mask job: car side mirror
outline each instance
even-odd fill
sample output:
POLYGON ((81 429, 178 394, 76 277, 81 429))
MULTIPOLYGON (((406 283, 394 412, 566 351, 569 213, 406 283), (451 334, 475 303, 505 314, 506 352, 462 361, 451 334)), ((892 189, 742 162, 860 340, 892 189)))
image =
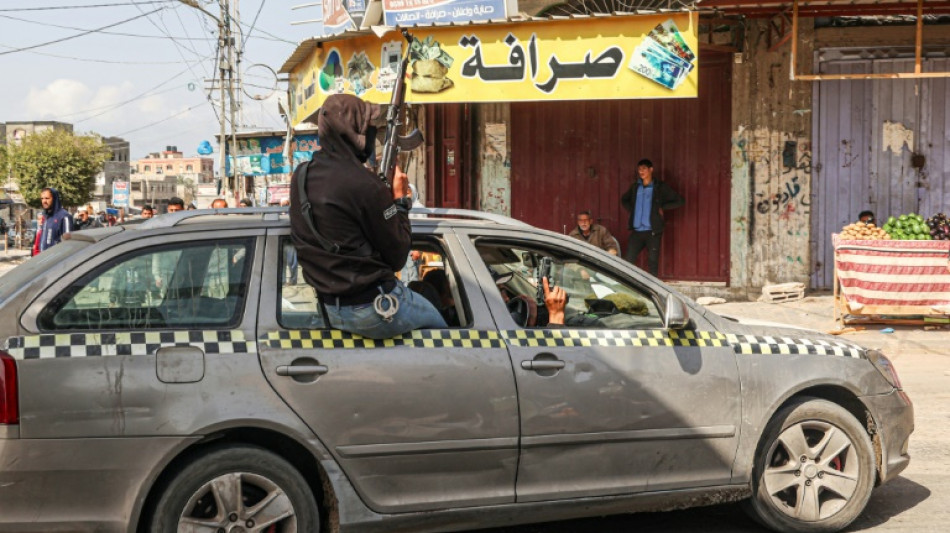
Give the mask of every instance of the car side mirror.
POLYGON ((664 324, 667 329, 683 329, 690 323, 688 307, 682 299, 673 294, 669 294, 666 299, 666 303, 664 317, 664 324))

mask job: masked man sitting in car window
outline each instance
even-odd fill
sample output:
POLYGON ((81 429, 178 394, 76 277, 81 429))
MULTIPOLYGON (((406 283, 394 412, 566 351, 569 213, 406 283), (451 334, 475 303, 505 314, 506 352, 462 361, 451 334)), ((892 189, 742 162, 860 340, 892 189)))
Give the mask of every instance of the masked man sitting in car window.
POLYGON ((393 337, 418 328, 446 328, 446 323, 439 311, 424 297, 408 289, 394 274, 405 265, 411 245, 411 230, 408 215, 411 204, 407 176, 397 168, 391 189, 363 164, 375 150, 375 128, 372 123, 379 115, 379 106, 344 93, 328 96, 316 114, 322 147, 310 162, 301 164, 292 176, 290 207, 291 235, 305 280, 316 289, 319 299, 326 305, 328 321, 332 327, 376 339, 393 337))

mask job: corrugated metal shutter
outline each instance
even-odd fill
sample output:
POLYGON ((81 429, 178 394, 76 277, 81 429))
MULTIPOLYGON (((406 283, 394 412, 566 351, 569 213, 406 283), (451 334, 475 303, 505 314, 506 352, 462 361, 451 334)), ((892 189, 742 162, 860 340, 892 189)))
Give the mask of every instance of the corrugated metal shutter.
MULTIPOLYGON (((947 107, 948 85, 945 79, 924 81, 888 79, 821 82, 816 84, 816 119, 813 124, 814 158, 812 213, 812 288, 829 288, 833 286, 833 252, 830 235, 856 219, 859 212, 866 209, 873 211, 880 225, 891 215, 914 212, 929 216, 946 207, 950 198, 945 176, 950 167, 950 143, 947 139, 947 107), (922 173, 912 166, 912 155, 916 151, 927 155, 927 164, 922 173), (900 143, 901 133, 910 133, 910 145, 900 143)), ((876 59, 872 60, 826 61, 821 63, 821 73, 913 72, 913 59, 876 59)), ((927 62, 927 69, 947 69, 947 60, 927 62)))
MULTIPOLYGON (((927 218, 939 212, 950 213, 950 102, 950 80, 942 78, 926 80, 922 83, 923 108, 921 114, 921 141, 919 151, 926 159, 920 178, 921 185, 920 206, 918 211, 927 218)), ((927 71, 950 72, 950 58, 928 60, 925 66, 927 71)))

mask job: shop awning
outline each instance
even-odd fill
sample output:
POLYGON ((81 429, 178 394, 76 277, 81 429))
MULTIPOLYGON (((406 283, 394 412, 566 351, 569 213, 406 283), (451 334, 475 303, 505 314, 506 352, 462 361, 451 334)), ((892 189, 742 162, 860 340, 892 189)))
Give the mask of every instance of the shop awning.
MULTIPOLYGON (((916 15, 918 11, 918 0, 799 0, 798 5, 798 12, 801 17, 885 16, 890 15, 916 15)), ((696 7, 701 11, 718 11, 725 14, 741 15, 749 17, 772 17, 781 13, 791 13, 794 3, 790 0, 697 0, 696 7)), ((950 14, 950 0, 923 0, 923 12, 928 15, 950 14)))
MULTIPOLYGON (((456 22, 427 24, 423 23, 406 26, 408 28, 473 27, 482 27, 496 25, 509 25, 515 23, 543 23, 561 20, 584 19, 601 19, 605 18, 678 13, 686 13, 690 10, 684 9, 666 9, 634 10, 622 12, 581 14, 568 15, 528 16, 521 14, 505 18, 483 21, 456 22)), ((298 65, 307 59, 317 49, 324 43, 334 42, 371 35, 374 30, 352 30, 332 35, 308 38, 300 42, 295 50, 285 61, 278 72, 282 74, 288 74, 298 65)))

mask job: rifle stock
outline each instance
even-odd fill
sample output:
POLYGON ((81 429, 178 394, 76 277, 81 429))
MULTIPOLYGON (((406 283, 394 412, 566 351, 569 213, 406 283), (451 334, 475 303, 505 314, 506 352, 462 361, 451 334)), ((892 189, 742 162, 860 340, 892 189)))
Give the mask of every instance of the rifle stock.
POLYGON ((399 137, 399 128, 403 125, 400 121, 400 114, 405 101, 406 84, 405 79, 408 66, 410 48, 414 38, 406 29, 401 29, 402 34, 407 42, 406 52, 403 56, 397 71, 390 104, 386 116, 387 127, 379 169, 379 178, 389 186, 394 174, 397 161, 397 156, 400 149, 406 151, 414 148, 421 144, 421 135, 416 129, 406 137, 399 137))

